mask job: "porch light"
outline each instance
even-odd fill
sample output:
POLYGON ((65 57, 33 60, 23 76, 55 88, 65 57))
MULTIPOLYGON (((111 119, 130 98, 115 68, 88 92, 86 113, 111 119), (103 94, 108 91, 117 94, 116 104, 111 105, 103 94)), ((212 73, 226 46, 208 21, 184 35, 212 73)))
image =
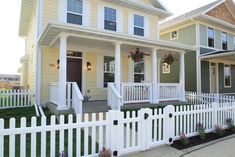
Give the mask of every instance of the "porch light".
POLYGON ((57 63, 57 69, 61 68, 60 67, 60 60, 58 58, 57 63))
POLYGON ((91 69, 91 63, 89 62, 87 62, 87 70, 90 71, 91 69))

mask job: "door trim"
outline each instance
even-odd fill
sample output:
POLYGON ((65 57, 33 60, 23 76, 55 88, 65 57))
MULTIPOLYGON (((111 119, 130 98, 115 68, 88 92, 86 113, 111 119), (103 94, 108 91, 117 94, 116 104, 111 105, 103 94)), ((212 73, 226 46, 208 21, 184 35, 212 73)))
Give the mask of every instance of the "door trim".
POLYGON ((211 63, 215 63, 215 66, 212 66, 216 68, 216 93, 219 93, 219 75, 218 62, 213 62, 209 61, 209 73, 210 77, 209 75, 210 85, 210 93, 212 93, 212 84, 211 80, 212 82, 212 77, 211 73, 212 71, 211 72, 212 68, 211 63))

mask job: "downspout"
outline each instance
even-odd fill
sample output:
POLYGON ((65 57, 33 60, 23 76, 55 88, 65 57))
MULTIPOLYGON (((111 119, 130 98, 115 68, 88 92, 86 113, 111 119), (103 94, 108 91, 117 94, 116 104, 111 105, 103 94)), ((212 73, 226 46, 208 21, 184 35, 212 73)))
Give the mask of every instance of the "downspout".
POLYGON ((43 0, 38 0, 37 3, 37 28, 36 41, 37 45, 36 50, 36 65, 35 69, 36 71, 36 75, 35 79, 36 77, 35 90, 35 97, 37 105, 41 106, 41 50, 40 46, 38 42, 38 38, 39 38, 42 32, 42 21, 43 5, 43 0))
POLYGON ((197 85, 197 89, 196 91, 199 95, 201 92, 201 65, 200 50, 200 30, 199 23, 193 19, 193 18, 192 16, 191 20, 196 26, 196 31, 195 29, 196 35, 196 75, 197 85))

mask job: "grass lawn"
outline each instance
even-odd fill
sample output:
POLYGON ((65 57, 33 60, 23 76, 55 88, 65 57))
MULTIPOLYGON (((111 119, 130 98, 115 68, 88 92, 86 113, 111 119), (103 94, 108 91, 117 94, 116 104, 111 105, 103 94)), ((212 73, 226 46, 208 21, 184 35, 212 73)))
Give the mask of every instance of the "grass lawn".
MULTIPOLYGON (((20 120, 23 116, 27 118, 27 126, 31 126, 31 117, 36 116, 35 110, 34 107, 28 107, 26 108, 20 108, 8 109, 0 110, 0 118, 4 118, 5 122, 4 126, 5 128, 9 128, 9 122, 10 118, 14 117, 16 120, 16 127, 20 127, 20 120)), ((15 155, 16 157, 20 157, 20 135, 16 135, 15 144, 15 155)), ((4 139, 4 156, 9 156, 9 147, 13 147, 9 145, 9 136, 5 136, 4 139)), ((26 138, 26 156, 30 156, 30 151, 31 147, 30 142, 31 144, 31 135, 27 133, 26 138)), ((36 146, 37 150, 36 151, 37 156, 41 156, 40 150, 41 148, 41 134, 37 132, 37 137, 36 146)), ((46 156, 50 156, 50 132, 47 132, 46 137, 46 156)), ((59 131, 56 131, 56 138, 55 149, 56 147, 55 155, 59 157, 59 131)), ((65 130, 64 139, 64 144, 65 152, 68 152, 68 132, 69 131, 65 130)), ((80 144, 81 151, 81 155, 85 154, 84 153, 84 133, 82 129, 81 132, 81 146, 80 144)), ((77 130, 73 129, 73 153, 75 156, 76 148, 76 131, 77 130)), ((50 124, 50 118, 51 114, 48 109, 44 109, 44 112, 47 117, 47 124, 50 124)), ((92 140, 90 136, 89 139, 89 143, 88 141, 89 147, 89 153, 91 153, 91 146, 92 140)), ((37 118, 37 125, 39 126, 41 122, 40 118, 37 118)), ((98 148, 98 144, 96 144, 96 150, 97 154, 99 152, 98 148)), ((67 119, 67 115, 65 121, 66 124, 67 119)))

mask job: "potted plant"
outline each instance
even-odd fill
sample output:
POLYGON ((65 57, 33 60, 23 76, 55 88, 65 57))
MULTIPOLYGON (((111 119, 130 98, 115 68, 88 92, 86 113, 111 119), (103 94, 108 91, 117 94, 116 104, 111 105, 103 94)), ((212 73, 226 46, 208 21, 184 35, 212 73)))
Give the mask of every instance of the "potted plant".
POLYGON ((163 64, 165 64, 169 65, 173 64, 174 60, 175 62, 176 60, 172 53, 168 53, 170 54, 164 56, 164 59, 163 64))
POLYGON ((136 51, 131 51, 129 52, 130 54, 128 57, 132 59, 133 61, 137 62, 141 62, 144 58, 145 53, 144 52, 139 50, 139 49, 138 47, 136 51))

